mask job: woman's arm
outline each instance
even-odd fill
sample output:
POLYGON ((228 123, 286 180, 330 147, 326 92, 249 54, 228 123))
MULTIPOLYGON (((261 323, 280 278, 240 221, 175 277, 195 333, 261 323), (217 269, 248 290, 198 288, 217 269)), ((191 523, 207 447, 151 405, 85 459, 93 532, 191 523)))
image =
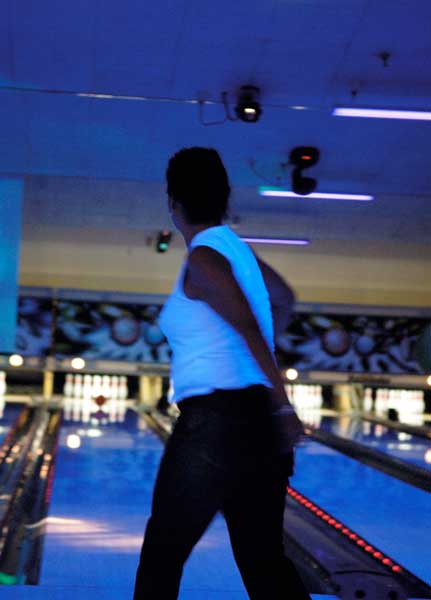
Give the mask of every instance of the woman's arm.
POLYGON ((242 336, 260 367, 275 389, 284 388, 281 376, 272 354, 261 332, 260 327, 246 297, 234 276, 230 263, 222 254, 206 246, 198 246, 192 250, 189 256, 186 275, 184 283, 184 291, 190 298, 204 301, 225 320, 242 336))

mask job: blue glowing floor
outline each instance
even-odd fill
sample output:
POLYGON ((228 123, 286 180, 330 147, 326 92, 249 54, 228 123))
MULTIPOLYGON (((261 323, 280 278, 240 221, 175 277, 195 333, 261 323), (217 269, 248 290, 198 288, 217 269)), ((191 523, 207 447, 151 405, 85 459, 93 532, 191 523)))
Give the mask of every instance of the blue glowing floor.
MULTIPOLYGON (((162 443, 132 411, 127 411, 125 422, 98 427, 68 422, 62 428, 39 587, 27 586, 2 587, 1 593, 4 600, 69 600, 97 598, 101 600, 115 600, 131 598, 135 570, 146 521, 148 517, 154 479, 162 450, 162 443), (67 439, 70 434, 80 435, 81 446, 74 450, 67 447, 67 439)), ((431 515, 430 496, 318 444, 309 442, 298 448, 296 473, 291 484, 319 504, 426 581, 431 582, 431 550, 426 547, 423 534, 431 515)), ((222 517, 217 517, 196 548, 186 566, 179 600, 248 600, 232 556, 225 525, 222 517)), ((329 600, 329 596, 313 596, 329 600)))
MULTIPOLYGON (((128 586, 108 586, 104 587, 100 586, 62 585, 64 586, 45 586, 41 587, 27 586, 15 586, 11 588, 1 588, 2 600, 95 600, 127 600, 130 596, 130 590, 128 586)), ((248 596, 243 591, 233 592, 218 590, 203 590, 185 589, 180 593, 179 600, 248 600, 248 596)), ((313 600, 337 600, 335 596, 312 595, 313 600)))

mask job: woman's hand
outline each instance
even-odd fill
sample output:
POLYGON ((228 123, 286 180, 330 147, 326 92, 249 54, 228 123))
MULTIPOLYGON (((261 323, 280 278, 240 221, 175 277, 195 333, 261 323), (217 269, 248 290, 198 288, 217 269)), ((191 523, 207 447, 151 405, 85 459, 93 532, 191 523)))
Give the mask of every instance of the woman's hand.
POLYGON ((279 385, 273 389, 271 393, 273 410, 272 411, 273 426, 276 437, 277 444, 281 453, 287 453, 292 451, 294 447, 300 440, 304 433, 304 429, 302 423, 296 414, 295 410, 289 401, 283 385, 279 385))

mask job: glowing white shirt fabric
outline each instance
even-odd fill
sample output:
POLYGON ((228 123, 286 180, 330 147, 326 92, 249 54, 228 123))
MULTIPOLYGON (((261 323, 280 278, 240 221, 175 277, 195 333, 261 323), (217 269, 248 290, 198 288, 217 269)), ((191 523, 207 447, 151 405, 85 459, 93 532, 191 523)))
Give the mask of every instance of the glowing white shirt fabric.
MULTIPOLYGON (((270 387, 269 381, 258 365, 240 334, 203 301, 189 299, 183 292, 183 280, 186 264, 185 260, 172 293, 161 312, 159 320, 160 327, 167 338, 173 353, 172 362, 172 374, 174 393, 170 401, 177 402, 186 397, 210 393, 216 389, 235 389, 257 384, 262 384, 270 387)), ((226 225, 207 228, 195 235, 190 244, 190 251, 197 246, 209 246, 220 253, 229 260, 234 274, 252 309, 270 349, 274 353, 274 339, 272 317, 269 296, 258 263, 251 249, 226 225)))

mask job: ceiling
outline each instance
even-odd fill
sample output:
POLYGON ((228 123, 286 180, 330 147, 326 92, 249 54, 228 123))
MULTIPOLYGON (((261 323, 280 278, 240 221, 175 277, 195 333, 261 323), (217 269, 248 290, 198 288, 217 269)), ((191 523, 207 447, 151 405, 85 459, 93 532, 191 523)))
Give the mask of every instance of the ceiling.
POLYGON ((156 2, 100 0, 49 1, 3 0, 0 6, 0 175, 25 177, 24 236, 30 237, 51 229, 51 235, 61 235, 63 228, 102 231, 115 229, 120 239, 138 231, 150 232, 169 225, 165 194, 164 173, 169 156, 183 146, 202 145, 217 148, 226 164, 233 188, 232 215, 238 217, 241 234, 308 238, 323 250, 333 244, 373 244, 373 248, 390 248, 413 257, 431 249, 431 213, 430 122, 342 118, 330 115, 333 105, 352 105, 388 108, 429 108, 431 88, 431 4, 430 0, 267 0, 257 3, 243 1, 160 0, 156 2), (281 167, 293 147, 304 144, 318 146, 322 158, 308 173, 318 179, 318 191, 373 194, 376 201, 365 203, 306 199, 272 199, 259 196, 256 188, 269 182, 290 185, 288 172, 281 167), (258 85, 264 114, 256 124, 225 120, 221 94, 227 92, 231 115, 241 85, 258 85), (88 93, 116 96, 112 99, 81 96, 88 93), (386 64, 379 56, 383 51, 390 54, 386 64), (201 114, 197 100, 205 101, 201 114))

